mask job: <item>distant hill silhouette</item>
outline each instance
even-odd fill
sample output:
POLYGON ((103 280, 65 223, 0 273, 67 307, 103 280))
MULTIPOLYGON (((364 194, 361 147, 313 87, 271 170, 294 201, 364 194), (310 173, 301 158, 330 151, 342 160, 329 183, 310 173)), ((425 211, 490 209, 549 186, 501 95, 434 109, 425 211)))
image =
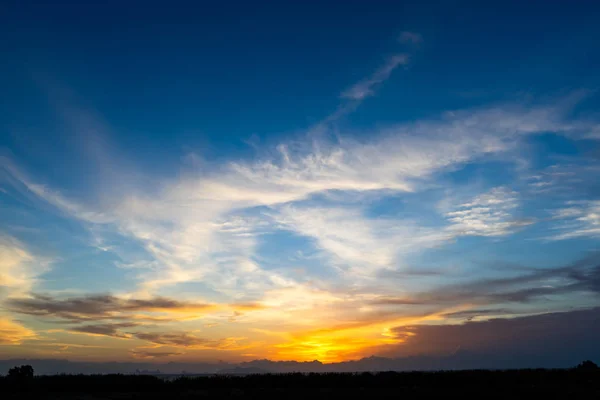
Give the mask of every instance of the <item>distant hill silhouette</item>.
POLYGON ((203 374, 226 373, 238 374, 251 373, 326 372, 396 371, 466 370, 471 369, 505 369, 528 368, 569 368, 579 364, 582 359, 589 359, 600 362, 600 348, 596 354, 581 356, 576 352, 559 357, 528 357, 527 353, 517 355, 509 353, 497 355, 459 351, 447 356, 422 356, 391 358, 373 356, 358 360, 335 363, 323 363, 319 361, 300 362, 294 361, 273 361, 265 359, 239 363, 227 363, 223 362, 203 363, 170 362, 164 363, 138 362, 79 362, 57 359, 18 359, 0 360, 0 371, 5 371, 17 365, 31 365, 39 375, 74 373, 93 374, 108 374, 112 373, 133 374, 137 371, 152 371, 152 374, 181 374, 183 370, 190 374, 203 374))

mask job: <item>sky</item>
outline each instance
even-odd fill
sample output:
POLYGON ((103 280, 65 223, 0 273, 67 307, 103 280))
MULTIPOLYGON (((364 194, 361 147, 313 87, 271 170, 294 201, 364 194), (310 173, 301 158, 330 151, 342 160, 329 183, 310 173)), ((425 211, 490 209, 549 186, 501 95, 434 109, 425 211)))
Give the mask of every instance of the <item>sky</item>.
POLYGON ((308 2, 53 2, 5 1, 0 11, 0 88, 0 358, 58 358, 76 361, 239 362, 256 359, 337 362, 369 357, 448 356, 459 351, 519 355, 533 344, 552 343, 538 354, 564 351, 598 354, 594 330, 600 329, 600 51, 600 5, 591 1, 398 2, 334 1, 308 2))

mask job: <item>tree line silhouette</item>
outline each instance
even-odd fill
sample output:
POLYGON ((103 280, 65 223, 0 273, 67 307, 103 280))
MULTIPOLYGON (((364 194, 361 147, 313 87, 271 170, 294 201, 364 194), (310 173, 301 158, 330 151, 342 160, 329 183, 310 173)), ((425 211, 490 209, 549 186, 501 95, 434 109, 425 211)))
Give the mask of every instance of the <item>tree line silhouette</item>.
POLYGON ((44 396, 75 394, 103 394, 107 396, 120 393, 143 394, 144 398, 162 398, 173 396, 188 398, 206 395, 223 398, 248 396, 266 398, 270 397, 303 398, 314 395, 343 395, 347 397, 363 397, 369 395, 393 396, 402 395, 448 395, 453 393, 470 394, 491 397, 519 395, 571 395, 600 396, 600 368, 590 361, 586 361, 572 369, 483 370, 420 372, 305 373, 255 374, 242 376, 220 375, 193 377, 181 376, 171 380, 151 375, 124 375, 120 374, 98 375, 51 375, 35 376, 32 366, 11 367, 6 376, 0 378, 0 394, 16 395, 20 398, 40 398, 44 396))

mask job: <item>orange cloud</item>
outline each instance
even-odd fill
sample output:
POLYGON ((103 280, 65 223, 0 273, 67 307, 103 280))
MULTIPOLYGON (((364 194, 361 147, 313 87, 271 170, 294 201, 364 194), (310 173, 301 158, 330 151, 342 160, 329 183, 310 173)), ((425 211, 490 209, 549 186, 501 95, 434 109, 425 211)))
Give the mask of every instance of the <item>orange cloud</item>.
POLYGON ((230 308, 237 311, 250 311, 261 310, 267 308, 266 306, 260 303, 256 303, 252 302, 250 303, 236 303, 230 304, 230 308))
POLYGON ((160 352, 154 352, 142 350, 137 350, 137 349, 131 351, 131 355, 135 358, 142 359, 149 359, 164 358, 177 355, 181 355, 185 353, 181 352, 170 352, 166 351, 160 352))
POLYGON ((287 360, 292 359, 300 361, 318 360, 324 362, 337 362, 372 355, 374 350, 382 346, 393 344, 399 344, 405 342, 407 338, 392 333, 391 328, 401 325, 415 325, 443 320, 447 310, 415 316, 400 317, 396 314, 376 314, 364 320, 342 324, 306 331, 289 334, 287 339, 284 343, 274 344, 275 354, 271 357, 278 360, 287 360))
POLYGON ((0 345, 19 345, 25 340, 32 339, 36 337, 35 332, 8 319, 0 319, 0 345))

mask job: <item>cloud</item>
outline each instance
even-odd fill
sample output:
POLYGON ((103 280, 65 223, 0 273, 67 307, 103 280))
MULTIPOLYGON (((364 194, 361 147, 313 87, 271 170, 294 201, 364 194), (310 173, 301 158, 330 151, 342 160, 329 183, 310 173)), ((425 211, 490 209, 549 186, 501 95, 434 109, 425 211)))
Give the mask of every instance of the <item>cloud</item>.
MULTIPOLYGON (((231 311, 239 313, 235 323, 250 322, 277 329, 285 319, 287 330, 326 325, 345 326, 354 321, 369 327, 345 339, 362 349, 382 342, 381 330, 405 316, 444 319, 443 314, 465 310, 465 303, 485 309, 503 302, 527 303, 545 297, 589 291, 594 284, 589 271, 582 280, 560 272, 557 278, 565 282, 551 282, 551 277, 500 284, 492 290, 485 289, 489 281, 441 288, 440 293, 382 277, 381 271, 409 268, 410 257, 424 250, 445 244, 463 235, 495 237, 512 233, 531 220, 519 220, 520 195, 503 186, 454 205, 444 212, 445 219, 434 225, 423 225, 421 221, 393 216, 386 218, 372 217, 365 211, 370 200, 423 192, 439 183, 438 175, 459 170, 469 163, 484 161, 490 156, 512 162, 512 156, 525 136, 545 132, 574 133, 566 111, 554 105, 504 105, 447 113, 438 118, 394 125, 365 134, 361 140, 345 135, 303 137, 266 150, 256 159, 230 162, 200 170, 184 170, 170 178, 149 178, 153 188, 121 185, 92 202, 84 200, 97 192, 92 188, 84 196, 72 191, 68 197, 59 190, 38 183, 24 174, 17 174, 17 179, 30 193, 97 232, 105 232, 138 243, 146 253, 138 259, 130 254, 115 253, 129 265, 134 265, 139 284, 129 296, 84 296, 68 299, 41 296, 14 299, 7 303, 13 312, 58 319, 64 323, 93 322, 90 334, 124 335, 118 327, 112 331, 100 322, 131 323, 169 322, 227 309, 227 316, 217 316, 226 323, 231 311), (279 233, 283 229, 309 238, 322 255, 321 271, 333 272, 327 276, 309 276, 305 282, 287 272, 292 263, 285 260, 274 270, 262 265, 260 249, 265 233, 279 233), (189 282, 200 283, 225 303, 218 305, 164 299, 167 287, 189 282), (258 303, 259 307, 236 308, 236 304, 258 303)), ((221 349, 241 348, 224 341, 187 334, 138 332, 133 338, 164 346, 221 349)), ((329 360, 348 352, 350 347, 334 349, 337 338, 308 335, 298 343, 307 358, 324 342, 332 349, 329 360)), ((295 348, 281 349, 281 356, 292 354, 295 348)), ((118 244, 109 250, 118 252, 118 244)))
POLYGON ((333 266, 348 273, 364 277, 370 276, 374 278, 374 274, 377 270, 396 267, 398 262, 397 257, 400 253, 404 255, 437 245, 447 239, 448 235, 432 229, 422 228, 410 220, 399 221, 394 219, 374 219, 365 217, 361 208, 326 207, 328 208, 286 206, 279 209, 279 213, 274 218, 282 227, 316 240, 317 247, 327 252, 332 258, 333 266))
POLYGON ((571 264, 562 267, 532 270, 525 274, 510 277, 479 279, 474 281, 442 286, 426 292, 414 294, 404 297, 381 297, 372 301, 376 305, 399 306, 422 305, 458 305, 462 304, 481 305, 516 303, 528 303, 537 298, 548 296, 549 297, 571 293, 584 292, 590 293, 596 296, 600 294, 600 253, 592 253, 591 255, 571 264))
POLYGON ((215 340, 213 339, 204 338, 189 334, 180 332, 158 333, 139 332, 133 334, 136 338, 159 345, 195 349, 208 349, 231 350, 237 350, 244 347, 239 344, 239 341, 244 338, 228 338, 215 340))
MULTIPOLYGON (((141 245, 146 253, 143 258, 130 261, 138 266, 136 273, 140 282, 138 295, 151 295, 163 288, 185 282, 203 282, 219 293, 233 297, 242 292, 259 294, 273 288, 293 284, 293 279, 273 270, 264 270, 256 261, 260 233, 273 228, 271 218, 256 211, 262 207, 277 208, 334 191, 343 192, 347 199, 366 192, 379 197, 395 193, 418 191, 439 173, 458 169, 467 163, 480 160, 487 155, 497 155, 513 151, 523 135, 545 132, 572 132, 572 123, 565 120, 566 111, 555 105, 525 107, 516 105, 499 105, 494 107, 448 113, 441 118, 395 125, 371 134, 369 141, 361 141, 340 135, 335 139, 323 137, 282 144, 256 161, 237 161, 204 171, 183 171, 178 178, 154 182, 155 191, 132 186, 110 194, 110 201, 89 204, 81 200, 68 199, 57 191, 37 183, 20 172, 14 176, 35 195, 90 226, 132 239, 141 245), (242 214, 250 212, 252 218, 240 218, 242 214)), ((476 215, 472 210, 464 209, 470 219, 459 220, 455 214, 456 234, 469 226, 470 232, 480 235, 508 233, 530 221, 504 220, 489 224, 493 214, 476 215), (472 231, 473 224, 480 227, 472 231)), ((339 247, 338 255, 351 256, 352 243, 344 238, 341 248, 331 240, 326 243, 339 247)), ((380 266, 391 258, 390 249, 381 252, 380 266)), ((349 212, 359 223, 360 214, 354 210, 349 212)), ((364 246, 369 242, 355 242, 364 246)), ((132 258, 129 253, 122 258, 132 258)), ((434 235, 432 242, 439 241, 434 235)))
POLYGON ((138 326, 138 324, 134 323, 109 323, 107 324, 100 324, 77 326, 68 329, 73 332, 84 333, 94 335, 107 336, 119 338, 128 338, 131 336, 120 332, 120 328, 126 328, 138 326))
POLYGON ((478 317, 486 317, 490 316, 506 315, 513 316, 521 312, 515 309, 501 308, 489 308, 485 309, 478 308, 480 309, 475 309, 452 312, 450 312, 443 315, 449 318, 465 318, 470 321, 471 320, 478 317))
POLYGON ((390 326, 396 326, 400 324, 411 324, 424 323, 441 319, 441 313, 434 311, 404 312, 362 312, 356 313, 356 304, 351 304, 355 309, 351 319, 341 323, 336 323, 337 317, 334 313, 329 319, 323 319, 329 323, 326 327, 316 328, 312 327, 307 330, 291 332, 287 330, 283 342, 274 345, 275 351, 273 358, 280 360, 290 359, 299 360, 318 360, 328 362, 358 358, 373 354, 373 349, 382 345, 397 344, 397 339, 389 336, 388 330, 390 326))
MULTIPOLYGON (((388 353, 396 356, 453 354, 457 351, 488 354, 498 357, 503 354, 509 357, 517 357, 522 360, 533 355, 540 356, 552 349, 565 349, 559 353, 567 357, 569 352, 580 353, 582 349, 591 353, 596 348, 596 339, 600 333, 600 307, 582 310, 511 318, 467 322, 462 324, 415 325, 399 326, 391 329, 390 333, 403 342, 388 353), (572 344, 565 347, 565 343, 572 344)), ((581 353, 575 357, 582 357, 581 353)))
POLYGON ((157 313, 203 313, 215 308, 212 304, 179 301, 162 297, 156 297, 148 299, 122 298, 109 295, 96 295, 59 299, 46 295, 35 294, 31 298, 11 298, 4 303, 13 312, 37 316, 54 317, 75 322, 80 321, 106 319, 137 319, 135 312, 157 313))
POLYGON ((162 352, 150 351, 138 350, 137 350, 130 351, 134 358, 145 359, 150 359, 165 358, 178 355, 185 354, 182 352, 162 352))
POLYGON ((372 74, 369 78, 362 81, 352 86, 341 94, 342 98, 353 100, 360 101, 374 94, 374 87, 388 79, 393 71, 400 65, 408 65, 410 58, 407 54, 396 54, 388 59, 386 63, 372 74))
POLYGON ((444 214, 450 224, 436 227, 421 227, 415 220, 392 218, 367 218, 361 206, 345 207, 339 205, 335 207, 293 206, 287 205, 277 208, 278 214, 271 215, 281 227, 316 240, 317 247, 325 251, 332 256, 332 265, 340 270, 360 276, 381 276, 381 270, 399 268, 402 259, 408 255, 441 245, 461 236, 501 236, 510 234, 525 226, 532 224, 534 220, 514 218, 514 214, 519 205, 517 193, 503 187, 497 187, 466 202, 453 207, 444 214))
POLYGON ((0 316, 0 345, 20 345, 23 341, 35 338, 37 336, 35 332, 11 320, 4 317, 0 316))
POLYGON ((25 245, 16 239, 5 235, 0 234, 0 296, 4 294, 9 295, 16 295, 23 294, 31 290, 36 283, 40 275, 49 270, 50 260, 36 256, 26 249, 25 245), (2 293, 5 289, 6 293, 2 293))
POLYGON ((540 170, 534 171, 531 175, 526 178, 531 192, 539 196, 543 195, 547 197, 554 195, 561 195, 579 199, 589 197, 596 198, 598 191, 598 185, 594 184, 600 171, 597 160, 592 157, 587 157, 580 155, 564 158, 560 162, 540 170))
POLYGON ((517 193, 504 187, 498 187, 476 197, 472 201, 460 205, 453 211, 446 212, 445 216, 452 225, 446 229, 456 235, 483 236, 502 236, 512 233, 516 230, 525 226, 530 225, 534 222, 532 219, 520 219, 514 218, 513 213, 518 206, 517 193))
MULTIPOLYGON (((529 135, 554 133, 574 139, 597 136, 598 123, 569 112, 582 94, 552 103, 507 103, 453 111, 425 118, 353 133, 335 123, 355 109, 398 70, 412 62, 409 54, 394 54, 376 70, 343 92, 336 112, 295 140, 287 140, 268 148, 254 142, 257 158, 211 163, 191 151, 181 169, 155 168, 151 176, 123 161, 104 135, 110 129, 91 113, 63 104, 60 110, 85 149, 85 159, 93 160, 95 173, 84 185, 61 178, 57 182, 76 183, 65 187, 54 186, 38 176, 34 178, 2 157, 0 167, 10 174, 13 182, 26 197, 51 204, 61 215, 81 221, 93 237, 89 244, 110 253, 138 282, 128 295, 87 295, 68 298, 25 294, 41 290, 36 284, 45 267, 30 249, 13 240, 0 241, 0 261, 0 285, 12 288, 6 305, 10 311, 69 325, 71 332, 137 339, 163 346, 218 349, 238 340, 205 338, 179 331, 129 333, 127 328, 149 329, 148 323, 171 323, 181 330, 184 319, 208 316, 224 324, 265 323, 270 330, 312 326, 317 329, 331 327, 332 336, 307 335, 295 344, 306 356, 320 352, 331 359, 345 352, 383 342, 371 329, 385 329, 402 319, 490 317, 502 312, 530 311, 537 300, 578 294, 595 296, 599 291, 597 263, 521 273, 503 272, 505 278, 490 278, 484 264, 468 271, 467 282, 460 266, 450 285, 439 285, 447 269, 435 265, 436 274, 423 275, 405 282, 415 263, 428 263, 423 251, 443 246, 465 236, 476 236, 477 243, 511 235, 535 220, 521 217, 526 194, 504 186, 454 203, 440 214, 407 217, 404 211, 382 217, 372 215, 373 203, 395 197, 417 201, 437 196, 447 174, 489 159, 512 163, 529 135), (265 263, 264 247, 286 247, 285 239, 296 240, 301 235, 317 259, 278 259, 275 266, 265 263), (212 302, 176 300, 173 296, 201 295, 212 302), (369 337, 335 336, 336 331, 358 330, 369 337), (302 276, 289 272, 292 268, 305 270, 302 276), (133 253, 122 244, 138 247, 133 253)), ((554 220, 568 223, 557 238, 598 236, 595 205, 583 202, 556 213, 554 220)), ((396 39, 414 51, 423 41, 421 34, 406 31, 396 39)), ((557 181, 544 173, 542 179, 530 182, 530 190, 547 190, 557 181)), ((139 353, 139 357, 166 357, 168 352, 139 353)))
POLYGON ((554 219, 561 220, 561 224, 554 228, 563 231, 550 237, 555 240, 563 240, 582 237, 600 238, 600 201, 594 200, 592 201, 585 201, 571 202, 568 207, 556 210, 553 213, 554 219))
POLYGON ((586 135, 586 138, 593 139, 600 139, 600 125, 596 125, 593 129, 589 130, 586 135))
POLYGON ((230 305, 231 308, 237 311, 244 312, 246 311, 250 311, 261 310, 265 308, 265 305, 260 303, 252 302, 248 302, 246 303, 234 303, 230 305))
MULTIPOLYGON (((75 201, 64 196, 58 191, 51 188, 47 185, 34 182, 22 169, 18 168, 12 160, 6 156, 0 155, 0 171, 4 172, 9 178, 9 182, 16 186, 17 182, 24 186, 27 191, 48 203, 53 205, 66 214, 79 219, 96 223, 108 223, 113 222, 106 213, 98 212, 90 209, 75 201)), ((21 192, 23 188, 17 187, 21 192)))
POLYGON ((422 43, 423 39, 421 34, 413 32, 405 31, 399 35, 398 40, 399 42, 403 44, 407 44, 418 45, 422 43))

